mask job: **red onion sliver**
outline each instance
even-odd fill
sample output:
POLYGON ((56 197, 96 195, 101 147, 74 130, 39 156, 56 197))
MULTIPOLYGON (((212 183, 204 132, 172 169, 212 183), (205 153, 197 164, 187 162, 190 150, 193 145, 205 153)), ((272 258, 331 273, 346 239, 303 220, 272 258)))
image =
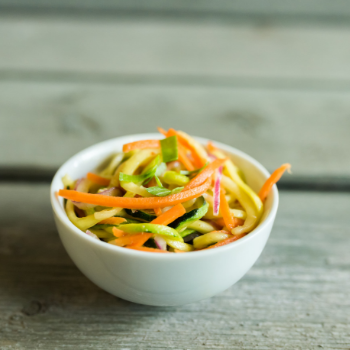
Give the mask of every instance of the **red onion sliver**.
POLYGON ((84 179, 85 178, 81 178, 77 180, 74 188, 75 191, 78 191, 78 188, 81 183, 84 179))
POLYGON ((118 191, 117 187, 112 187, 110 188, 109 188, 103 191, 99 192, 99 194, 109 196, 115 196, 117 193, 117 189, 118 191))
POLYGON ((213 161, 217 159, 217 157, 210 153, 208 153, 208 157, 209 157, 211 161, 213 161))
POLYGON ((220 186, 222 175, 223 170, 223 166, 221 166, 217 169, 216 174, 216 176, 214 188, 214 194, 213 198, 214 204, 214 215, 218 215, 219 214, 220 200, 220 186))
POLYGON ((96 207, 96 205, 92 204, 84 203, 73 201, 72 202, 73 204, 80 209, 85 210, 90 209, 96 207))
POLYGON ((86 233, 86 234, 95 239, 99 240, 98 236, 90 231, 91 230, 87 230, 86 233))
POLYGON ((159 236, 160 235, 155 235, 154 238, 155 243, 160 250, 167 250, 167 244, 163 237, 159 236))

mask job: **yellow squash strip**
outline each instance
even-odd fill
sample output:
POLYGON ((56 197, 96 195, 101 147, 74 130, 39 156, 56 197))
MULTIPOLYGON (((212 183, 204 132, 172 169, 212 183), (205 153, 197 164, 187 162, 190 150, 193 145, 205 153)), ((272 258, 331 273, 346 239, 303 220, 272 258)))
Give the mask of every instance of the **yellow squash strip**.
POLYGON ((186 252, 193 251, 194 249, 192 245, 176 240, 170 239, 167 237, 163 235, 161 237, 166 241, 167 245, 168 245, 173 248, 176 249, 186 252))
POLYGON ((251 199, 244 190, 237 185, 234 181, 223 174, 222 179, 222 183, 225 189, 233 193, 237 198, 247 213, 247 217, 245 221, 244 225, 236 227, 232 229, 231 233, 235 235, 238 234, 247 233, 254 229, 258 223, 262 214, 262 211, 258 212, 255 207, 251 199))
POLYGON ((224 231, 214 231, 195 238, 193 241, 193 245, 195 249, 202 249, 212 244, 214 244, 230 237, 231 236, 228 232, 224 231))
POLYGON ((105 169, 100 172, 100 175, 105 177, 112 176, 114 171, 119 165, 123 159, 124 155, 123 153, 119 153, 114 156, 113 157, 105 169))
MULTIPOLYGON (((143 166, 150 162, 159 152, 159 150, 149 149, 144 149, 146 150, 141 150, 137 152, 130 158, 124 163, 123 171, 122 172, 128 175, 133 175, 139 167, 143 166)), ((121 181, 119 185, 127 191, 132 193, 137 194, 143 197, 150 197, 153 195, 147 192, 146 188, 138 184, 132 183, 134 182, 129 182, 121 181)))
POLYGON ((97 224, 100 220, 95 218, 94 214, 86 216, 87 217, 78 218, 75 213, 74 208, 72 201, 68 200, 67 199, 66 208, 66 212, 68 217, 73 224, 84 232, 91 227, 97 224))

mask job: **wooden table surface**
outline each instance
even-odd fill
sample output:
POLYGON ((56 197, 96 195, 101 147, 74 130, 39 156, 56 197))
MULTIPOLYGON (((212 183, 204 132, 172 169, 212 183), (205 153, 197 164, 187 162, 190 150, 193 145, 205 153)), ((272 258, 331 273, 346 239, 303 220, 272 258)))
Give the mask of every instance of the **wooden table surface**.
POLYGON ((307 0, 291 6, 286 2, 266 1, 266 7, 254 0, 231 2, 181 2, 152 0, 143 5, 140 1, 90 2, 80 0, 54 2, 0 0, 0 198, 0 350, 42 349, 189 349, 350 349, 350 159, 349 155, 350 143, 350 5, 340 0, 332 2, 307 0), (117 298, 96 287, 75 266, 67 255, 58 237, 49 205, 49 182, 58 166, 76 152, 99 141, 126 134, 154 131, 156 126, 172 127, 229 144, 250 154, 271 170, 287 161, 293 164, 293 174, 285 177, 280 186, 281 203, 275 225, 266 247, 256 264, 237 284, 213 298, 181 307, 153 307, 134 304, 117 298))

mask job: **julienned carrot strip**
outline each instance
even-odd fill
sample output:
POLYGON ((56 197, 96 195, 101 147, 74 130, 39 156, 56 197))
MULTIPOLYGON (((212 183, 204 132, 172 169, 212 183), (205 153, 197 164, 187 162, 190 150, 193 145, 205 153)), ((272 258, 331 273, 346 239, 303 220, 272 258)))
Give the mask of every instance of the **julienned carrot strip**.
POLYGON ((208 141, 207 146, 209 152, 212 153, 219 150, 213 143, 212 141, 208 141))
POLYGON ((210 179, 208 179, 203 183, 196 187, 185 190, 179 193, 163 197, 153 197, 135 198, 121 197, 107 196, 99 194, 93 194, 80 192, 72 190, 59 190, 58 195, 64 198, 84 203, 88 203, 108 207, 118 207, 132 209, 147 209, 162 208, 175 205, 198 197, 205 192, 206 192, 210 185, 210 179))
POLYGON ((166 226, 177 219, 178 218, 186 213, 185 209, 181 203, 179 203, 167 211, 163 213, 155 219, 151 221, 151 224, 155 224, 164 225, 166 226))
MULTIPOLYGON (((233 218, 235 227, 240 226, 244 224, 244 220, 243 220, 239 218, 233 218)), ((225 223, 223 218, 219 218, 215 220, 215 223, 220 226, 223 227, 225 226, 225 223)))
POLYGON ((156 148, 160 148, 160 141, 158 140, 140 140, 142 141, 137 141, 126 144, 124 144, 123 148, 123 152, 126 153, 133 150, 137 149, 156 148))
POLYGON ((174 129, 170 128, 167 133, 167 136, 170 136, 177 135, 179 142, 184 146, 190 150, 195 163, 196 167, 201 168, 206 163, 206 159, 203 159, 200 154, 199 155, 195 147, 186 140, 186 138, 185 138, 174 129))
POLYGON ((160 127, 158 127, 157 130, 166 137, 167 137, 167 131, 160 127))
POLYGON ((148 252, 161 253, 171 253, 168 251, 152 248, 144 247, 134 247, 130 246, 128 247, 127 245, 126 249, 127 248, 135 250, 148 252))
POLYGON ((289 163, 285 163, 287 164, 284 164, 273 172, 269 178, 266 181, 262 187, 259 193, 259 198, 260 196, 261 201, 264 201, 275 183, 277 183, 282 176, 285 171, 290 169, 291 165, 289 163))
POLYGON ((113 227, 112 231, 114 236, 119 238, 125 236, 126 233, 123 231, 115 227, 113 227))
POLYGON ((239 239, 246 235, 245 233, 237 235, 236 235, 232 237, 226 238, 226 239, 208 247, 201 250, 205 250, 215 248, 226 245, 239 239))
POLYGON ((211 177, 217 168, 218 168, 225 163, 226 159, 226 158, 222 159, 217 159, 208 165, 198 174, 185 186, 184 191, 194 188, 201 184, 206 180, 211 177))
POLYGON ((178 156, 179 160, 185 167, 188 171, 193 171, 195 168, 191 161, 187 156, 186 154, 186 150, 182 145, 178 143, 178 156))
POLYGON ((157 216, 163 215, 162 214, 162 212, 161 208, 154 208, 154 211, 157 216))
POLYGON ((123 246, 136 244, 140 242, 144 239, 146 239, 144 242, 148 240, 152 235, 153 234, 146 233, 142 233, 142 234, 126 236, 121 237, 109 242, 111 244, 119 246, 123 246))
POLYGON ((235 222, 230 210, 228 203, 226 199, 225 194, 223 189, 221 189, 220 192, 220 209, 222 216, 223 214, 223 219, 226 227, 231 231, 235 226, 235 222))
POLYGON ((150 238, 151 238, 152 234, 150 233, 144 233, 141 235, 137 235, 140 236, 137 240, 136 240, 131 244, 127 246, 129 247, 139 247, 143 246, 144 243, 150 238))
POLYGON ((93 173, 89 172, 88 174, 87 172, 87 179, 97 184, 104 186, 108 186, 110 182, 110 179, 105 178, 93 173))
POLYGON ((177 253, 184 253, 186 252, 178 249, 174 249, 174 252, 177 253))
POLYGON ((99 224, 103 224, 118 225, 126 221, 126 219, 121 217, 110 217, 112 218, 105 219, 99 222, 99 224))

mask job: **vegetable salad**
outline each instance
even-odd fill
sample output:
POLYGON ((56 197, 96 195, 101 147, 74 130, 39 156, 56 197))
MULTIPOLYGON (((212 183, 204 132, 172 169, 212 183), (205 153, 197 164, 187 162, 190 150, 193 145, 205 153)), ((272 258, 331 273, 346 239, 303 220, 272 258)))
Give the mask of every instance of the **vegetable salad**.
POLYGON ((58 195, 66 199, 65 206, 67 216, 74 225, 94 239, 129 249, 158 253, 181 253, 214 248, 231 243, 250 233, 258 224, 263 212, 265 200, 272 187, 280 178, 284 172, 290 168, 290 164, 284 164, 273 173, 263 186, 257 195, 247 184, 243 173, 226 155, 211 142, 204 147, 186 133, 172 129, 166 131, 160 128, 159 132, 165 136, 160 140, 143 140, 125 144, 121 153, 117 153, 110 158, 106 167, 99 172, 89 172, 84 178, 72 180, 68 174, 61 179, 65 188, 59 191, 58 195))

